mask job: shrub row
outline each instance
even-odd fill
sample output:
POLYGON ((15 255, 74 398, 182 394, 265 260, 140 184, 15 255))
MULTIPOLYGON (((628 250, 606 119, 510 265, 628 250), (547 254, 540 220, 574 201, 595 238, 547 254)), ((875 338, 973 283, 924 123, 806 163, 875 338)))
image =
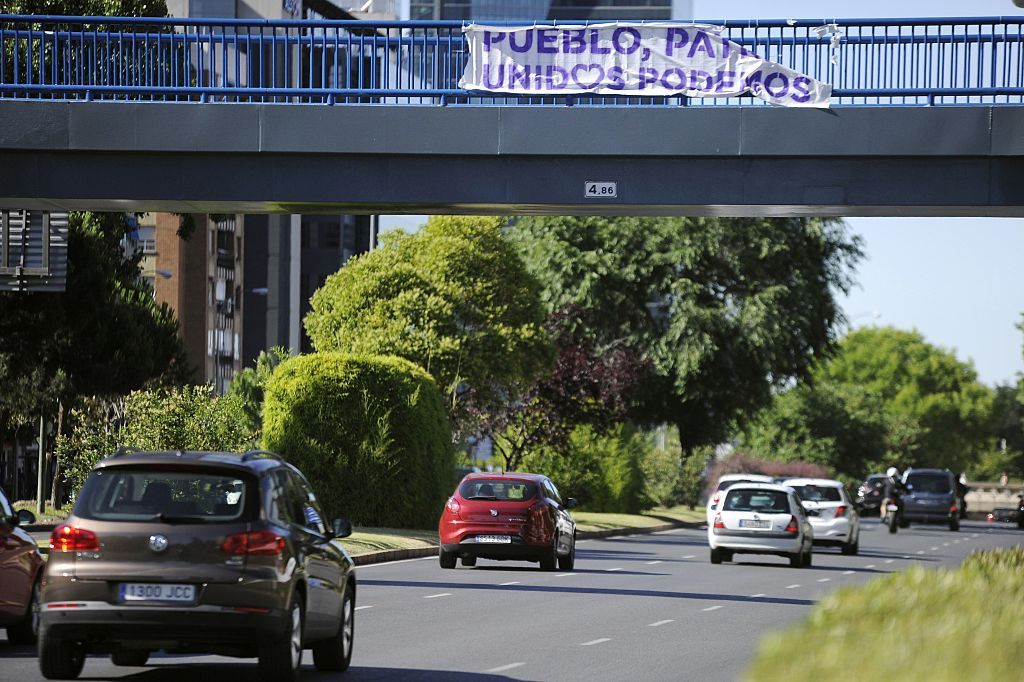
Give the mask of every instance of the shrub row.
POLYGON ((1024 619, 1020 618, 1020 606, 1024 601, 1024 547, 974 552, 958 570, 925 570, 918 567, 835 593, 816 606, 807 620, 792 629, 765 638, 747 677, 754 681, 847 679, 852 673, 862 680, 903 679, 941 681, 1021 679, 1021 653, 1024 649, 1024 619))

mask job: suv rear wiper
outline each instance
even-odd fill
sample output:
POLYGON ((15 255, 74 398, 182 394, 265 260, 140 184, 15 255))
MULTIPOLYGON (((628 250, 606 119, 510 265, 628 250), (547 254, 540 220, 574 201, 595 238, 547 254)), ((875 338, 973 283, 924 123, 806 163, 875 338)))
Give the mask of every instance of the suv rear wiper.
POLYGON ((154 519, 166 524, 185 523, 204 523, 208 521, 207 517, 202 516, 174 515, 161 513, 155 515, 154 519))

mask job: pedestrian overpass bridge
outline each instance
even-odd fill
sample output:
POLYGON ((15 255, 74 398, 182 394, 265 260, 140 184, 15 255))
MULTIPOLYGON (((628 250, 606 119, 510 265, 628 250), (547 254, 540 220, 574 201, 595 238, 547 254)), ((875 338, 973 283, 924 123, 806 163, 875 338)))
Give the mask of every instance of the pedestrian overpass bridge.
POLYGON ((1014 18, 717 22, 729 39, 768 59, 833 85, 831 109, 785 109, 750 98, 547 96, 535 97, 491 96, 457 87, 468 54, 459 22, 267 21, 0 16, 0 209, 173 211, 189 212, 771 215, 923 215, 1024 216, 1024 19, 1014 18))

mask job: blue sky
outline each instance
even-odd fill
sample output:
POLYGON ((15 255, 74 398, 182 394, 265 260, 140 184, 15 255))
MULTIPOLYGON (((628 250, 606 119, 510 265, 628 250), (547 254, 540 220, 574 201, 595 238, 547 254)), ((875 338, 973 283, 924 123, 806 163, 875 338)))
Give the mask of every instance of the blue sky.
MULTIPOLYGON (((846 220, 852 231, 863 238, 866 257, 857 270, 858 286, 841 302, 852 326, 883 325, 918 330, 930 343, 956 353, 960 360, 973 362, 982 383, 1015 383, 1017 375, 1024 372, 1024 334, 1015 328, 1024 313, 1024 218, 851 218, 846 220)), ((692 0, 695 19, 750 19, 969 16, 1024 16, 1024 11, 1009 0, 783 0, 692 0)), ((383 217, 382 227, 401 225, 411 229, 423 223, 423 216, 383 217)))

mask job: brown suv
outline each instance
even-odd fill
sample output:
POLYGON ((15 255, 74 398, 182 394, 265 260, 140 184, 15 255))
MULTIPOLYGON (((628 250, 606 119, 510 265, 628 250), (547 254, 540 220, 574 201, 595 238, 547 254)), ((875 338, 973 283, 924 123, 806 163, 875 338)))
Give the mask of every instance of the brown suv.
POLYGON ((1 489, 0 491, 0 627, 6 627, 8 641, 12 644, 31 644, 35 642, 38 625, 39 582, 43 572, 44 562, 32 537, 18 526, 36 522, 34 515, 25 509, 15 512, 1 489))
POLYGON ((79 495, 70 518, 51 533, 50 556, 43 583, 38 650, 41 673, 48 679, 74 679, 81 673, 86 653, 111 654, 114 665, 144 665, 153 650, 259 658, 260 677, 267 681, 296 680, 303 649, 311 648, 317 670, 341 671, 348 668, 352 653, 356 583, 352 560, 334 540, 351 534, 351 523, 341 518, 328 527, 310 486, 299 471, 272 453, 143 452, 124 449, 96 464, 79 495))

